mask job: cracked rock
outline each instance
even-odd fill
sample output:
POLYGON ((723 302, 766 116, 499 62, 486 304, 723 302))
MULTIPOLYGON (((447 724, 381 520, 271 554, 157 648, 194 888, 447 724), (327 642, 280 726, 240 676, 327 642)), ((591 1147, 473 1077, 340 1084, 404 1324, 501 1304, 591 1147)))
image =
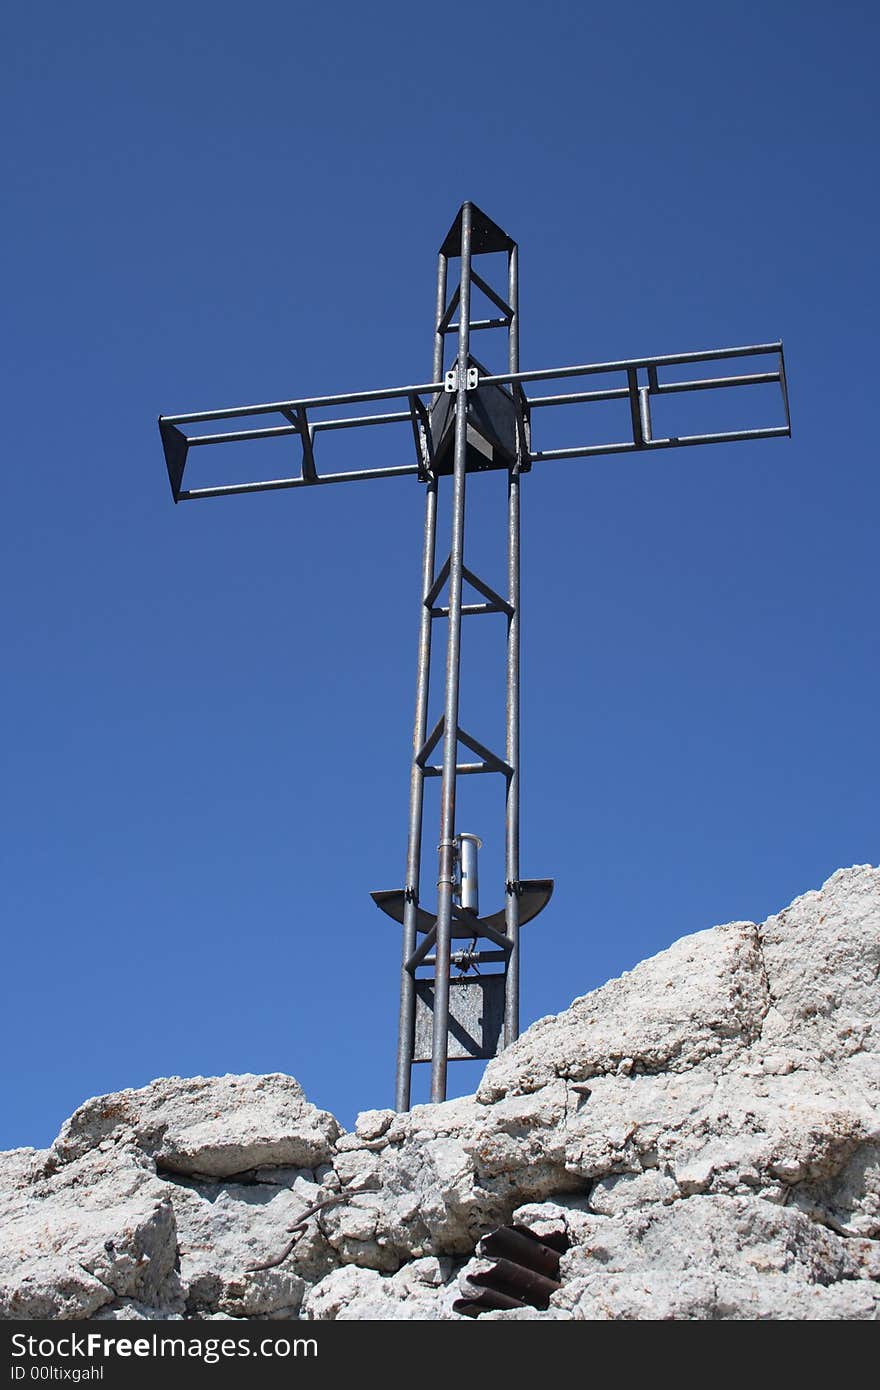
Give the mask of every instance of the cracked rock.
POLYGON ((314 1167, 328 1160, 341 1129, 333 1117, 307 1101, 299 1084, 290 1076, 271 1074, 159 1080, 140 1090, 125 1091, 86 1102, 63 1127, 52 1149, 64 1163, 105 1142, 133 1141, 161 1167, 169 1172, 218 1178, 231 1177, 262 1166, 314 1167))
POLYGON ((511 1222, 568 1246, 549 1309, 520 1308, 482 1313, 488 1320, 725 1319, 878 1319, 880 1300, 880 870, 859 865, 840 872, 762 924, 738 922, 693 934, 533 1027, 487 1067, 477 1095, 400 1113, 365 1109, 351 1134, 307 1101, 295 1079, 281 1075, 172 1078, 85 1102, 47 1151, 18 1149, 0 1157, 0 1317, 30 1319, 458 1319, 453 1306, 481 1235, 511 1222), (304 1213, 330 1196, 342 1199, 304 1219, 304 1213))

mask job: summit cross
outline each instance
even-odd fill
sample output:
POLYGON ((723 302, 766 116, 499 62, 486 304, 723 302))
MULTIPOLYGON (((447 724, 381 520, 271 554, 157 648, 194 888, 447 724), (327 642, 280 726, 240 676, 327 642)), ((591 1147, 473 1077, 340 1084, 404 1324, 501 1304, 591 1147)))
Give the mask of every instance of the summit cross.
POLYGON ((419 638, 404 888, 372 893, 378 906, 403 926, 395 1103, 398 1110, 409 1109, 413 1064, 431 1061, 431 1101, 446 1099, 448 1060, 492 1057, 519 1034, 520 928, 545 908, 554 882, 520 877, 520 488, 534 463, 791 435, 782 342, 526 371, 520 369, 517 243, 471 202, 464 202, 439 250, 432 375, 427 383, 159 417, 159 426, 174 502, 412 475, 425 489, 424 547, 419 598, 419 638), (506 624, 505 746, 502 754, 462 728, 459 720, 462 619, 501 614, 506 624), (669 394, 771 384, 781 387, 783 424, 712 433, 657 436, 652 423, 652 402, 669 394), (503 908, 487 916, 479 915, 478 836, 456 829, 456 790, 459 776, 495 773, 505 780, 503 908), (183 487, 189 453, 193 448, 288 436, 300 441, 300 471, 292 476, 205 487, 183 487), (464 564, 466 481, 468 473, 498 470, 507 480, 507 574, 503 594, 464 564), (409 423, 413 436, 414 462, 335 473, 318 472, 319 436, 326 431, 409 423), (532 441, 532 413, 542 409, 617 400, 628 403, 628 437, 616 441, 535 450, 532 441), (437 894, 434 910, 423 907, 421 887, 425 781, 440 777, 437 894), (438 619, 447 623, 442 713, 428 729, 432 628, 438 619), (488 372, 471 352, 471 335, 492 329, 507 332, 507 371, 488 372), (451 524, 448 555, 435 564, 440 479, 451 478, 451 524), (534 383, 596 378, 611 378, 613 385, 529 397, 524 388, 534 383), (504 289, 494 287, 472 266, 475 256, 506 256, 504 289), (763 358, 762 369, 731 376, 699 374, 719 362, 763 358), (187 427, 275 416, 284 423, 189 434, 187 427), (472 319, 472 290, 477 289, 489 306, 487 318, 472 319), (687 380, 668 380, 670 368, 698 368, 687 380), (366 407, 369 413, 326 417, 350 405, 366 407), (458 261, 458 282, 449 294, 449 262, 458 261), (447 367, 445 349, 448 338, 456 339, 456 353, 447 367), (461 745, 477 760, 460 762, 461 745), (466 582, 478 601, 464 601, 466 582), (440 762, 429 761, 439 745, 440 762))

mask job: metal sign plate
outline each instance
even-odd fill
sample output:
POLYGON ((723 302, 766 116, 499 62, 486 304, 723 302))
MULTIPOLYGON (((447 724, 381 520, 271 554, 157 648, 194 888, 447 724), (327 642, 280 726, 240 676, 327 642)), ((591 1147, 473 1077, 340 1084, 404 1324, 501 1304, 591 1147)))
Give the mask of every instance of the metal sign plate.
MULTIPOLYGON (((504 1016, 505 975, 500 974, 450 979, 448 1060, 490 1059, 498 1054, 504 1016)), ((432 1049, 434 982, 429 979, 418 979, 416 983, 416 1001, 414 1062, 431 1062, 432 1049)))

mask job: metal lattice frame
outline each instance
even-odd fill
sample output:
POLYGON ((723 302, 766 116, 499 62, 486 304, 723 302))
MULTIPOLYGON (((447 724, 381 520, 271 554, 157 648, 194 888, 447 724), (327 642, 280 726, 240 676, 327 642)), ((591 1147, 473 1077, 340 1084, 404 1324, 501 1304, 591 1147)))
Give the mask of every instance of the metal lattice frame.
MULTIPOLYGON (((520 480, 535 462, 791 435, 782 342, 522 372, 519 365, 518 245, 472 203, 464 203, 439 252, 432 380, 414 385, 160 417, 159 424, 174 501, 413 475, 426 487, 416 694, 405 889, 372 895, 380 906, 403 924, 396 1108, 409 1108, 418 1000, 431 995, 431 1100, 444 1100, 451 1037, 450 988, 453 962, 466 971, 480 964, 500 964, 503 994, 503 1046, 515 1040, 519 1032, 520 927, 546 904, 553 882, 520 879, 519 809, 520 723, 520 480), (460 837, 456 829, 456 790, 458 776, 495 772, 505 778, 505 908, 488 918, 463 905, 457 872, 460 837), (506 617, 506 744, 503 758, 460 727, 459 716, 462 618, 497 613, 506 617), (784 423, 766 428, 657 438, 652 425, 652 400, 664 395, 770 383, 781 386, 784 423), (467 473, 500 469, 507 474, 507 593, 500 594, 463 564, 467 473), (189 450, 202 446, 294 435, 301 445, 301 468, 295 476, 196 488, 183 488, 189 450), (631 437, 606 443, 534 450, 531 441, 532 413, 549 407, 617 400, 629 402, 631 437), (325 431, 410 423, 416 462, 330 474, 317 471, 318 436, 325 431), (436 913, 420 905, 425 779, 441 778, 436 913), (443 713, 429 733, 428 724, 432 626, 438 618, 448 622, 443 713), (775 370, 679 380, 664 379, 668 369, 770 355, 776 360, 775 370), (500 375, 486 372, 471 354, 471 333, 494 329, 507 333, 508 370, 500 375), (448 557, 436 568, 438 487, 444 476, 451 476, 451 531, 448 557), (598 376, 620 377, 619 385, 527 397, 526 384, 598 376), (503 295, 473 268, 474 255, 506 253, 508 281, 503 295), (191 434, 182 427, 262 416, 281 416, 282 424, 191 434), (498 313, 483 320, 471 320, 471 290, 475 285, 498 313), (396 404, 384 412, 323 418, 328 409, 396 404), (454 364, 444 372, 446 337, 458 339, 454 364), (448 295, 449 261, 459 260, 459 285, 448 295), (483 602, 463 602, 463 583, 475 588, 483 602), (469 953, 452 953, 455 937, 474 942, 469 953), (459 762, 460 743, 476 755, 477 762, 459 762), (440 763, 428 761, 441 745, 440 763)), ((471 1055, 493 1055, 495 1042, 491 1040, 471 1055)))

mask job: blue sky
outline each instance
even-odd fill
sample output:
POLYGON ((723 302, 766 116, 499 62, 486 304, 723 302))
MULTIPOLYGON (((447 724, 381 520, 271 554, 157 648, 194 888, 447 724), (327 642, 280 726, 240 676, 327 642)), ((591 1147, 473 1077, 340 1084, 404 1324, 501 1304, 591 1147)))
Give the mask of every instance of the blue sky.
MULTIPOLYGON (((435 253, 462 200, 470 197, 520 242, 523 368, 785 339, 793 439, 537 465, 523 484, 523 874, 556 877, 556 898, 524 945, 523 1023, 552 1011, 691 931, 731 919, 761 919, 845 864, 877 861, 877 475, 875 457, 877 7, 863 3, 630 4, 481 4, 457 16, 405 5, 159 4, 144 9, 99 3, 15 9, 5 43, 7 342, 3 531, 4 931, 6 978, 1 1146, 44 1144, 84 1098, 170 1074, 287 1070, 343 1121, 392 1099, 400 939, 367 894, 403 883, 423 497, 415 479, 172 506, 155 420, 162 413, 424 381, 430 376, 435 253)), ((461 723, 497 743, 500 628, 467 635, 461 723)), ((499 585, 504 480, 493 474, 474 483, 465 560, 499 585)), ((500 796, 474 790, 461 815, 486 842, 482 905, 499 907, 500 796)), ((340 467, 410 461, 405 437, 373 430, 334 439, 325 458, 340 467)), ((256 459, 269 475, 294 457, 287 441, 256 459)), ((450 1092, 472 1091, 480 1069, 455 1063, 450 1092)), ((561 443, 580 442, 580 419, 553 424, 561 443)))

